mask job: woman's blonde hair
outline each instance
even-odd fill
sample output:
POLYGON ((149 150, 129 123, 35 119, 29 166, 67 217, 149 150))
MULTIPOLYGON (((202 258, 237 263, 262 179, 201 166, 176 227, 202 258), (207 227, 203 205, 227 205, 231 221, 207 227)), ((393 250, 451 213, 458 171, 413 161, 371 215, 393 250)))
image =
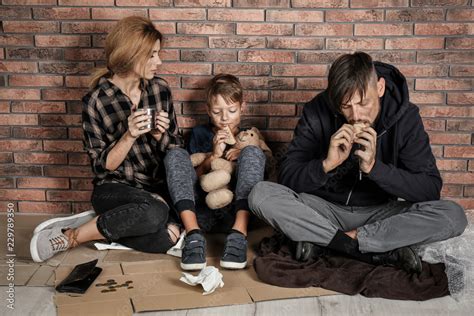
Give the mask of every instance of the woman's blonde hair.
POLYGON ((110 77, 114 74, 123 75, 129 74, 137 64, 141 66, 141 72, 143 77, 147 59, 151 56, 152 50, 157 40, 162 41, 162 34, 157 30, 149 19, 137 16, 131 16, 122 19, 114 26, 106 38, 105 47, 106 63, 107 67, 98 69, 93 75, 89 87, 94 88, 98 83, 101 77, 110 77))

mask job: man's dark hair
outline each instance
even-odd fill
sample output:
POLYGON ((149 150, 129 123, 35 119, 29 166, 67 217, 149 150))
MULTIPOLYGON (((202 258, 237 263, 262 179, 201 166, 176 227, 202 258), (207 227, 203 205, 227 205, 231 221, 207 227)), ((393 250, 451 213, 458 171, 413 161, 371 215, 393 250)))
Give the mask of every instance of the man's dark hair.
POLYGON ((363 52, 354 52, 356 53, 343 55, 337 58, 330 68, 328 78, 328 93, 331 105, 335 111, 340 112, 343 104, 347 103, 354 94, 357 93, 363 98, 370 82, 376 78, 375 68, 371 57, 367 54, 363 52))

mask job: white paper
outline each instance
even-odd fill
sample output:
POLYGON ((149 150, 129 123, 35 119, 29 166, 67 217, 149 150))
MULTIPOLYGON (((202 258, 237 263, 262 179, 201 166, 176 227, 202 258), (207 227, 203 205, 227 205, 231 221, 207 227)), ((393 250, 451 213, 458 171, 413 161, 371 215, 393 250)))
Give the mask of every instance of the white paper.
POLYGON ((208 266, 203 269, 200 272, 196 277, 188 273, 183 272, 180 281, 190 285, 195 286, 201 284, 204 290, 203 295, 207 295, 212 293, 218 288, 224 287, 223 276, 216 267, 212 266, 208 266))

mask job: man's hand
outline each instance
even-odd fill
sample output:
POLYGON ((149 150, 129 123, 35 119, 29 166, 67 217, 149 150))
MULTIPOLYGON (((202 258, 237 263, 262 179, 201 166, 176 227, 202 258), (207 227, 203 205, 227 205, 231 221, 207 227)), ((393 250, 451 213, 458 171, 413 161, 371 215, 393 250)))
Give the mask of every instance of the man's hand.
POLYGON ((353 142, 354 134, 354 127, 349 124, 344 124, 336 133, 331 136, 329 148, 327 158, 323 162, 323 168, 326 173, 334 169, 340 165, 349 157, 353 142))
POLYGON ((162 111, 161 111, 156 115, 155 124, 156 128, 151 130, 150 133, 157 141, 161 141, 162 136, 163 138, 163 133, 170 128, 170 120, 168 117, 168 112, 162 111))
POLYGON ((354 139, 354 143, 360 144, 362 148, 355 151, 354 154, 360 158, 360 170, 367 174, 371 171, 375 163, 376 151, 376 144, 377 134, 375 130, 371 127, 364 127, 361 132, 356 135, 354 139))

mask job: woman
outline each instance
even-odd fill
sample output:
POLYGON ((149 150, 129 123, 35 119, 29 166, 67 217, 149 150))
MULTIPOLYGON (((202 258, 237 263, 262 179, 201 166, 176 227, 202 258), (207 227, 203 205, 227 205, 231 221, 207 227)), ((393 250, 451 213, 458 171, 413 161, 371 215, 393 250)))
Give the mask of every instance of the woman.
POLYGON ((105 48, 107 67, 96 72, 92 79, 90 86, 91 90, 83 99, 83 126, 85 147, 91 159, 92 168, 95 175, 93 192, 91 200, 95 211, 91 211, 68 217, 52 219, 41 224, 36 229, 30 244, 30 249, 33 260, 37 262, 45 261, 57 253, 91 240, 104 239, 110 242, 117 242, 140 251, 158 253, 164 253, 175 244, 180 233, 180 226, 170 218, 170 209, 165 199, 167 195, 164 166, 162 162, 166 150, 182 146, 182 139, 179 133, 169 88, 164 80, 154 75, 161 63, 159 55, 162 36, 149 19, 138 17, 127 17, 118 22, 107 37, 105 48), (155 121, 151 122, 152 116, 145 110, 150 108, 156 110, 155 121))

